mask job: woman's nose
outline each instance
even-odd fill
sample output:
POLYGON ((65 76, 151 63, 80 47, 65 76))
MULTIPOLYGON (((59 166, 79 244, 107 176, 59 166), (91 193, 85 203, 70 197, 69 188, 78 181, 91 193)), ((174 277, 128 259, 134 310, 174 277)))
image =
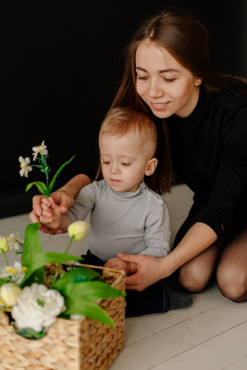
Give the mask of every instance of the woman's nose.
POLYGON ((153 98, 160 97, 162 97, 165 93, 163 89, 161 88, 160 84, 156 81, 151 81, 148 89, 148 95, 153 98))

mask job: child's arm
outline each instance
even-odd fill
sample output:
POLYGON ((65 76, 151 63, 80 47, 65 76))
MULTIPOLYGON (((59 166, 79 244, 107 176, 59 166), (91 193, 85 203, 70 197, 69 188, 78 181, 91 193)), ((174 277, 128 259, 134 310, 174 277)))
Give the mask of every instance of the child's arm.
POLYGON ((61 213, 60 207, 57 205, 51 197, 47 198, 43 198, 41 203, 42 213, 40 217, 40 222, 48 228, 52 230, 60 229, 63 232, 67 231, 70 222, 67 216, 61 213))

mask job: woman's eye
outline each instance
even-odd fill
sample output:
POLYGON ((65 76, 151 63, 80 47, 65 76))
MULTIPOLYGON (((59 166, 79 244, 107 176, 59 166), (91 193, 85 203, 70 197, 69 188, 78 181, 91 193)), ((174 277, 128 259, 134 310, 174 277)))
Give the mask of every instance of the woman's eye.
POLYGON ((122 163, 123 166, 130 166, 130 163, 122 163))
POLYGON ((165 81, 169 83, 170 82, 176 81, 175 80, 175 78, 169 78, 171 79, 167 78, 164 78, 165 81))
POLYGON ((108 161, 103 161, 103 164, 106 165, 110 164, 110 162, 108 161))
POLYGON ((140 80, 146 80, 148 78, 145 76, 137 76, 137 79, 140 80))

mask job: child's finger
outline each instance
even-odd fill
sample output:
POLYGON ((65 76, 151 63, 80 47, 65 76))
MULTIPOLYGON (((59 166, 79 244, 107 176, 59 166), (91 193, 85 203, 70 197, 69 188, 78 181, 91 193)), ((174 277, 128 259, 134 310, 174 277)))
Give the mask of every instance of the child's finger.
POLYGON ((40 217, 42 216, 43 217, 48 218, 46 217, 52 218, 53 214, 52 216, 52 213, 50 209, 42 209, 42 213, 40 217))
POLYGON ((53 218, 51 217, 47 217, 43 215, 40 216, 40 221, 43 225, 48 226, 50 225, 53 220, 53 218))
POLYGON ((46 198, 42 198, 41 205, 44 205, 45 204, 50 207, 52 203, 51 204, 51 199, 53 198, 50 197, 48 198, 44 197, 46 198))

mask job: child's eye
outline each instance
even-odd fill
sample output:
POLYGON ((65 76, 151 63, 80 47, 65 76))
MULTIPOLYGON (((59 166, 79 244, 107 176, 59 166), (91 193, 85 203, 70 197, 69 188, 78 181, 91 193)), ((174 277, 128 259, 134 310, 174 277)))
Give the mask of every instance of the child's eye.
POLYGON ((122 163, 123 166, 130 166, 130 163, 122 163))
POLYGON ((110 162, 108 161, 103 161, 103 164, 106 165, 110 164, 110 162))

